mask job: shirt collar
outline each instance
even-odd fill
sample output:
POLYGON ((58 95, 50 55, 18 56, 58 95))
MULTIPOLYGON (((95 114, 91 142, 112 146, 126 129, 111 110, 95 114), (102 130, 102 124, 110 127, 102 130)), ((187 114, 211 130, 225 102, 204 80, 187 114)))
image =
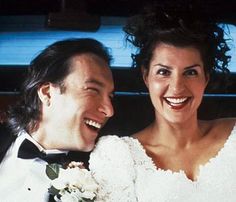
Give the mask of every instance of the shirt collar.
POLYGON ((19 135, 20 144, 18 145, 20 146, 22 142, 26 139, 27 139, 37 146, 37 148, 41 151, 45 152, 47 154, 55 154, 66 153, 67 155, 68 151, 61 150, 55 149, 45 149, 31 136, 25 131, 22 131, 19 135))

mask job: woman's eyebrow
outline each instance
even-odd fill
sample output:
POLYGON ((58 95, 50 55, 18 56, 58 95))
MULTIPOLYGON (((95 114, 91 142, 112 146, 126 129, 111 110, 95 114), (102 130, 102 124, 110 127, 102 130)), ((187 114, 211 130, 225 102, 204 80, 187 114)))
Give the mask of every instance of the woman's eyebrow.
POLYGON ((197 67, 201 67, 201 65, 199 64, 193 64, 195 65, 188 66, 183 69, 189 69, 197 67))
MULTIPOLYGON (((159 66, 169 69, 173 69, 173 67, 159 63, 153 65, 155 66, 159 66)), ((199 64, 195 64, 188 66, 183 69, 190 69, 196 67, 201 67, 201 65, 199 64)))
POLYGON ((155 66, 160 66, 168 69, 172 69, 172 67, 170 66, 159 63, 152 65, 155 66))

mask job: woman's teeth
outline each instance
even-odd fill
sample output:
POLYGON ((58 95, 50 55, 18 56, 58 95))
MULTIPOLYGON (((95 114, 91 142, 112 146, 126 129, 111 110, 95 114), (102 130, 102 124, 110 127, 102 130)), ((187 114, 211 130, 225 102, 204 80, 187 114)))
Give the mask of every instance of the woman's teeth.
POLYGON ((100 129, 102 125, 99 123, 92 120, 90 120, 86 119, 85 122, 87 125, 92 126, 98 129, 100 129))
POLYGON ((176 105, 182 104, 187 101, 188 97, 183 97, 185 98, 165 98, 168 102, 169 104, 176 105))

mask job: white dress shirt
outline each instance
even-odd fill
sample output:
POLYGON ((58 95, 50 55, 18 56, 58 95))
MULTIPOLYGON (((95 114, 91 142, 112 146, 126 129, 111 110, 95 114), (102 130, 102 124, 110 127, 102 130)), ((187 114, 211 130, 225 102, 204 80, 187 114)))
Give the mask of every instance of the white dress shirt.
POLYGON ((47 162, 44 161, 38 158, 32 159, 22 159, 17 157, 19 148, 21 144, 26 138, 33 142, 40 150, 43 150, 47 153, 57 153, 62 151, 54 150, 44 150, 30 135, 23 131, 16 140, 11 146, 7 152, 3 160, 0 165, 0 202, 44 202, 48 201, 49 194, 48 193, 48 189, 50 186, 50 180, 46 174, 46 168, 47 162))

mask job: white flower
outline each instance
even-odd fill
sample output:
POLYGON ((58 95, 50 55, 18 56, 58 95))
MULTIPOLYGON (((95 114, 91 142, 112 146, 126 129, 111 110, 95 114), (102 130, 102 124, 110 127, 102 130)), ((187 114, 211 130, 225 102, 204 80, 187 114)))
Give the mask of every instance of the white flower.
POLYGON ((72 193, 66 192, 61 196, 60 200, 64 202, 79 202, 77 201, 81 200, 82 197, 81 196, 79 193, 79 191, 74 191, 76 192, 70 192, 72 193))
POLYGON ((92 200, 90 201, 95 200, 95 199, 97 195, 98 185, 95 181, 90 171, 87 170, 87 169, 76 167, 64 169, 60 167, 59 170, 58 177, 51 181, 51 186, 57 190, 58 190, 58 194, 56 194, 55 199, 56 201, 69 202, 75 202, 82 201, 87 199, 92 200))

